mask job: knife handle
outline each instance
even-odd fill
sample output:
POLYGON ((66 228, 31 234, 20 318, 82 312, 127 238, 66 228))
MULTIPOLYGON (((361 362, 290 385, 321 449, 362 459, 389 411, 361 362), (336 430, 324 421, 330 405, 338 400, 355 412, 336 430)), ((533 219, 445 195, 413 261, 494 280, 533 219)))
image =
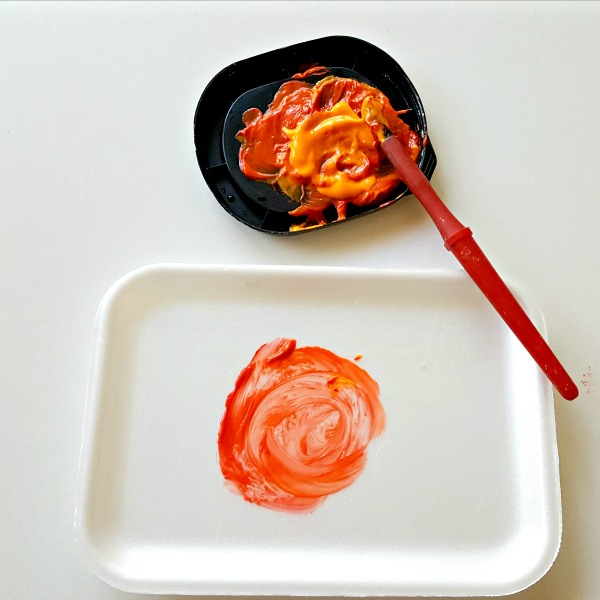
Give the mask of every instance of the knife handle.
POLYGON ((381 147, 412 193, 420 202, 432 219, 441 234, 447 249, 451 251, 463 267, 559 392, 566 400, 574 400, 578 395, 578 388, 566 371, 473 238, 471 230, 460 222, 445 205, 418 166, 412 159, 399 139, 393 136, 387 138, 382 142, 381 147))
POLYGON ((497 311, 561 395, 568 400, 574 400, 578 395, 578 388, 551 349, 485 255, 475 240, 469 228, 464 228, 445 241, 446 248, 452 252, 459 262, 497 311))

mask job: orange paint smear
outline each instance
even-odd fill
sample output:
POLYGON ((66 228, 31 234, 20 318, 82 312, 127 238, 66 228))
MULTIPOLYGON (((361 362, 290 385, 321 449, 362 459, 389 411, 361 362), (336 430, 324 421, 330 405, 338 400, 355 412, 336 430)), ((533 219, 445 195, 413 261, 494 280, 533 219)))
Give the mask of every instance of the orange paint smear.
POLYGON ((321 225, 327 221, 322 212, 332 205, 337 209, 337 221, 345 218, 347 205, 366 206, 380 202, 387 198, 402 181, 379 147, 383 137, 381 125, 367 122, 363 109, 364 100, 374 99, 381 103, 383 118, 391 132, 404 142, 412 158, 416 160, 420 150, 419 136, 398 116, 407 111, 396 111, 386 96, 378 89, 353 79, 329 76, 313 85, 299 80, 311 74, 321 74, 327 69, 316 66, 286 82, 280 88, 265 113, 256 108, 249 109, 243 116, 244 128, 236 135, 242 143, 239 155, 240 170, 249 178, 266 182, 300 203, 300 207, 291 212, 291 216, 306 217, 303 226, 321 225))
POLYGON ((234 389, 228 396, 218 438, 220 467, 229 488, 249 502, 275 510, 301 513, 313 511, 330 495, 350 486, 361 473, 367 461, 367 446, 384 428, 385 414, 379 399, 379 386, 361 367, 320 347, 296 347, 296 340, 279 338, 260 347, 248 365, 239 374, 234 389))

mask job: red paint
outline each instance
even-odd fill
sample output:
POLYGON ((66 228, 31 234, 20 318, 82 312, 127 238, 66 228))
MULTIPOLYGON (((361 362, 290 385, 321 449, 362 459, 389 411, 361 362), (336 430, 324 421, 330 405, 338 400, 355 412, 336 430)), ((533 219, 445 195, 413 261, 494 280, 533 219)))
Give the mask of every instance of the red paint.
POLYGON ((272 103, 264 114, 257 108, 250 109, 243 114, 243 122, 246 127, 237 134, 243 141, 239 156, 240 168, 245 175, 251 179, 275 182, 281 175, 287 164, 287 156, 289 152, 289 139, 284 132, 284 128, 291 129, 295 128, 297 123, 313 112, 313 96, 312 85, 296 80, 284 83, 276 94, 272 103))
POLYGON ((294 74, 291 79, 304 79, 312 75, 319 76, 328 73, 330 69, 326 67, 316 65, 309 68, 302 72, 294 74))
MULTIPOLYGON (((347 196, 329 196, 314 182, 314 178, 298 172, 290 161, 290 132, 311 115, 331 111, 340 101, 348 104, 354 113, 363 119, 362 104, 366 98, 374 98, 381 102, 388 127, 402 142, 414 160, 420 151, 420 137, 398 116, 404 112, 395 110, 386 96, 378 89, 353 79, 330 76, 313 85, 299 80, 312 74, 324 74, 325 68, 316 66, 296 75, 281 86, 265 113, 254 107, 244 114, 243 121, 245 127, 237 134, 242 144, 239 156, 240 169, 249 178, 269 183, 302 204, 290 215, 307 217, 304 226, 326 223, 323 210, 333 205, 337 209, 338 220, 345 218, 347 203, 364 206, 382 202, 403 180, 392 168, 380 148, 381 128, 378 124, 369 124, 376 152, 350 159, 345 151, 335 162, 335 169, 348 175, 349 179, 360 180, 375 175, 376 183, 359 192, 349 191, 347 196)), ((333 167, 331 155, 326 153, 314 156, 315 172, 324 174, 333 167)), ((347 138, 344 145, 343 131, 332 139, 332 152, 336 146, 357 148, 356 140, 347 138)))
POLYGON ((320 347, 296 347, 296 340, 279 338, 260 347, 248 365, 239 374, 234 389, 228 396, 218 438, 220 467, 229 487, 248 501, 275 510, 293 512, 309 512, 318 507, 326 497, 351 485, 360 474, 367 460, 367 446, 384 428, 385 414, 379 399, 379 387, 367 372, 352 362, 320 347))
POLYGON ((595 383, 593 379, 593 374, 590 367, 587 368, 589 369, 585 372, 580 380, 581 384, 588 394, 591 392, 591 388, 594 387, 595 383))

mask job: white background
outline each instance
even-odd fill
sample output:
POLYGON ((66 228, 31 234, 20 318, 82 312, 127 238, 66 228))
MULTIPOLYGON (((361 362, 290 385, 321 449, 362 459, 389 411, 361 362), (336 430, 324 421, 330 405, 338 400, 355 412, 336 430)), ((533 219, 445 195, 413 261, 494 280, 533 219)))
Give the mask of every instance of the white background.
POLYGON ((0 393, 0 599, 116 599, 137 597, 110 589, 89 572, 74 541, 73 518, 81 430, 94 316, 102 294, 117 278, 139 266, 159 262, 286 264, 456 268, 435 230, 413 198, 380 213, 341 226, 290 238, 268 237, 237 223, 214 200, 197 167, 192 136, 193 113, 202 89, 219 70, 238 59, 325 35, 344 34, 366 39, 393 56, 408 73, 422 97, 439 163, 432 182, 454 212, 469 226, 497 269, 538 302, 547 319, 551 345, 580 386, 581 398, 570 404, 555 394, 564 519, 563 545, 553 569, 537 584, 514 597, 520 600, 549 599, 594 600, 600 596, 600 532, 597 514, 600 455, 598 372, 600 365, 600 188, 597 171, 600 139, 600 5, 596 3, 432 3, 163 3, 1 3, 0 8, 0 393))

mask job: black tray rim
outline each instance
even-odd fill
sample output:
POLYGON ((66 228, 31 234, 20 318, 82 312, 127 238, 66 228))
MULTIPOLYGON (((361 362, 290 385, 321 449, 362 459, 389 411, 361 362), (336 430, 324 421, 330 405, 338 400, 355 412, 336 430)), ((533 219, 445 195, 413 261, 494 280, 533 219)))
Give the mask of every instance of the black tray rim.
MULTIPOLYGON (((416 88, 406 73, 394 58, 370 42, 349 35, 331 35, 293 44, 233 62, 219 71, 204 88, 196 107, 193 122, 194 143, 197 162, 205 182, 220 205, 237 220, 258 231, 279 235, 294 235, 314 231, 341 224, 380 210, 392 205, 411 192, 407 189, 393 198, 363 210, 341 221, 335 221, 321 226, 293 231, 277 222, 277 229, 269 221, 269 211, 263 210, 236 185, 225 164, 221 141, 224 122, 231 106, 241 94, 274 81, 290 79, 292 75, 315 63, 319 55, 327 54, 325 48, 339 49, 336 64, 318 63, 327 66, 353 68, 367 57, 376 64, 386 65, 364 73, 365 77, 371 78, 384 93, 401 85, 409 96, 418 119, 417 131, 424 145, 417 161, 424 174, 430 179, 437 165, 437 158, 429 137, 425 110, 416 88), (213 130, 218 129, 217 138, 208 140, 200 116, 215 105, 219 112, 211 114, 213 130), (214 152, 219 145, 221 154, 220 160, 209 160, 210 146, 214 152), (393 79, 386 71, 391 69, 395 75, 393 79), (344 49, 353 50, 350 55, 344 49), (215 102, 215 94, 220 101, 215 102)), ((282 221, 280 212, 275 220, 282 221)), ((355 69, 362 74, 363 70, 355 69)))

